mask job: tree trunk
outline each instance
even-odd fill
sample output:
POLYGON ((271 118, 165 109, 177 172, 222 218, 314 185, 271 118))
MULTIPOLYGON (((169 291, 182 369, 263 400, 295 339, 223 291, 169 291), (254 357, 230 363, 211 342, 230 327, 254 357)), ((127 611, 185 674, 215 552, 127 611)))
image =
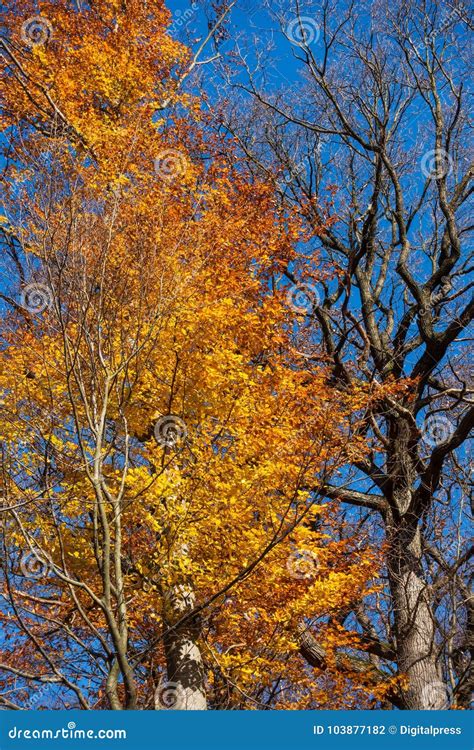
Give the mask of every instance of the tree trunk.
POLYGON ((177 710, 207 710, 204 667, 200 650, 197 644, 199 633, 199 626, 191 619, 180 625, 179 620, 194 609, 195 599, 191 586, 181 584, 173 587, 166 597, 165 608, 165 628, 169 631, 164 640, 167 669, 168 682, 159 686, 157 691, 155 704, 157 708, 167 708, 177 710))
POLYGON ((406 710, 442 709, 447 707, 447 689, 442 680, 438 664, 438 650, 435 640, 434 610, 431 591, 425 579, 422 563, 422 546, 420 510, 414 507, 414 489, 418 480, 416 463, 419 435, 414 418, 397 416, 389 421, 389 436, 391 444, 387 457, 387 466, 391 480, 389 504, 392 510, 386 519, 388 546, 388 572, 392 598, 398 669, 407 679, 407 684, 403 691, 406 710))
POLYGON ((448 692, 437 667, 437 651, 430 590, 425 580, 421 563, 421 537, 418 519, 405 517, 394 527, 388 530, 389 548, 389 578, 393 601, 398 670, 407 677, 407 687, 403 690, 405 709, 410 710, 442 709, 448 707, 448 692))

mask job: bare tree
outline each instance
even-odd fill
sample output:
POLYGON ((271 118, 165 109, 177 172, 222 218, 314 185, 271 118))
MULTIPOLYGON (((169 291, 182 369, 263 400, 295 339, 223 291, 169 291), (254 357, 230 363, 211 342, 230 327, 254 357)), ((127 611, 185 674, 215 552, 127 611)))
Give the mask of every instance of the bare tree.
MULTIPOLYGON (((468 59, 468 11, 462 3, 378 2, 269 4, 270 34, 281 33, 287 42, 283 59, 277 58, 282 46, 269 46, 262 30, 246 48, 241 37, 232 52, 233 76, 224 64, 218 80, 228 99, 218 112, 226 130, 238 139, 252 169, 278 185, 282 201, 303 215, 313 238, 301 251, 301 263, 287 267, 280 283, 305 284, 312 263, 328 270, 328 282, 309 287, 314 302, 295 324, 295 342, 306 351, 301 365, 310 371, 319 363, 319 345, 332 364, 333 380, 342 391, 362 380, 376 388, 391 381, 410 386, 392 397, 381 399, 368 413, 361 433, 373 443, 370 457, 347 468, 343 486, 325 486, 327 499, 350 506, 372 519, 373 544, 386 544, 386 604, 377 610, 352 612, 347 616, 367 637, 382 666, 393 664, 406 681, 395 703, 405 709, 443 708, 453 704, 467 707, 472 689, 472 605, 466 572, 471 552, 466 540, 470 485, 468 439, 474 420, 473 390, 469 375, 468 328, 474 313, 468 201, 472 193, 473 167, 469 160, 469 118, 465 81, 468 59), (259 60, 273 59, 273 87, 259 73, 259 60), (330 216, 335 219, 330 229, 320 229, 330 216), (235 76, 236 55, 241 68, 235 76)), ((321 651, 307 638, 301 646, 309 659, 323 667, 321 651)))

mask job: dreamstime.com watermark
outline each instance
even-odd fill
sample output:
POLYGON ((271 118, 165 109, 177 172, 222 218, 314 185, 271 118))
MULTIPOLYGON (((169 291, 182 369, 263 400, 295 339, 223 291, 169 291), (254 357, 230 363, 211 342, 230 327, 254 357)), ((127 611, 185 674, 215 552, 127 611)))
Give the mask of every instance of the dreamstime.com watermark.
POLYGON ((53 293, 49 286, 39 283, 31 283, 24 286, 22 290, 20 304, 24 309, 33 314, 39 314, 51 308, 53 304, 53 293))
POLYGON ((154 435, 158 444, 164 447, 172 448, 180 441, 186 438, 188 431, 185 422, 177 415, 170 414, 162 417, 157 421, 154 427, 154 435))
POLYGON ((173 36, 177 34, 182 28, 186 26, 196 13, 199 9, 199 4, 196 2, 192 2, 190 7, 183 11, 177 9, 173 16, 171 24, 168 28, 168 33, 173 36))
POLYGON ((48 18, 39 15, 28 18, 24 21, 21 27, 21 37, 23 42, 28 46, 32 48, 45 45, 51 39, 53 32, 53 28, 51 23, 48 18))
POLYGON ((179 178, 185 174, 187 166, 187 161, 185 155, 180 151, 176 149, 166 149, 159 152, 154 162, 156 174, 163 180, 166 182, 171 182, 174 180, 179 178))
POLYGON ((155 691, 155 710, 177 710, 185 708, 185 695, 178 683, 167 681, 160 681, 160 682, 155 691))
POLYGON ((7 736, 12 740, 36 739, 41 740, 56 740, 61 739, 82 740, 86 739, 99 740, 123 740, 127 739, 127 731, 124 729, 77 729, 75 722, 71 721, 66 726, 60 729, 22 729, 15 726, 10 729, 7 736))
POLYGON ((313 17, 298 15, 287 24, 285 32, 287 37, 291 44, 302 47, 311 45, 319 40, 320 34, 320 27, 313 17))
POLYGON ((305 282, 300 282, 292 285, 287 291, 286 300, 288 307, 292 309, 295 312, 308 315, 312 313, 314 309, 320 302, 318 292, 316 286, 313 284, 305 282))

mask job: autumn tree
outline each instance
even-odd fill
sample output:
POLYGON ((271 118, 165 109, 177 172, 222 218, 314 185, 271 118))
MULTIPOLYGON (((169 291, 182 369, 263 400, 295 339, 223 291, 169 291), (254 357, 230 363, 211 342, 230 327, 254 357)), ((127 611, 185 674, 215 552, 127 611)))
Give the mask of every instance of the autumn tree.
POLYGON ((377 387, 409 378, 412 388, 379 401, 367 414, 359 435, 373 441, 373 453, 353 463, 325 488, 326 497, 371 523, 372 544, 386 543, 384 597, 370 606, 348 611, 346 624, 357 623, 358 631, 379 642, 378 657, 405 678, 400 707, 410 709, 468 707, 472 692, 472 598, 469 592, 468 567, 472 552, 466 531, 472 502, 468 442, 473 424, 472 385, 467 344, 473 315, 471 225, 468 210, 473 185, 466 82, 469 72, 469 9, 462 3, 411 2, 264 4, 266 11, 257 33, 245 36, 229 25, 216 84, 226 94, 217 123, 237 139, 255 175, 276 185, 283 205, 298 212, 306 227, 317 229, 312 251, 302 250, 303 275, 296 261, 285 269, 287 284, 308 283, 311 299, 295 334, 306 350, 308 375, 323 362, 331 362, 332 382, 341 394, 362 382, 377 387), (314 283, 306 276, 310 252, 315 252, 313 267, 325 264, 334 277, 314 283), (327 226, 327 210, 338 220, 327 226), (272 76, 262 76, 262 60, 272 76))
MULTIPOLYGON (((296 257, 296 245, 310 241, 316 232, 276 200, 274 187, 254 177, 237 155, 209 130, 199 101, 184 85, 201 62, 205 43, 194 54, 166 34, 170 16, 161 1, 76 5, 62 1, 43 5, 39 16, 28 2, 12 7, 6 17, 8 32, 2 40, 5 80, 2 115, 4 133, 2 302, 3 308, 0 387, 2 402, 2 603, 1 704, 6 707, 155 708, 232 708, 373 705, 396 687, 388 672, 341 669, 339 613, 373 593, 378 560, 359 523, 342 523, 321 501, 323 489, 348 462, 367 461, 370 447, 363 433, 367 411, 408 387, 405 383, 338 387, 323 364, 308 377, 293 337, 301 303, 298 287, 290 295, 275 281, 296 257), (313 668, 301 661, 308 626, 320 617, 323 648, 313 668), (332 694, 319 682, 322 658, 332 694), (42 705, 42 689, 52 687, 42 705)), ((210 32, 209 40, 224 19, 225 12, 210 32)))

